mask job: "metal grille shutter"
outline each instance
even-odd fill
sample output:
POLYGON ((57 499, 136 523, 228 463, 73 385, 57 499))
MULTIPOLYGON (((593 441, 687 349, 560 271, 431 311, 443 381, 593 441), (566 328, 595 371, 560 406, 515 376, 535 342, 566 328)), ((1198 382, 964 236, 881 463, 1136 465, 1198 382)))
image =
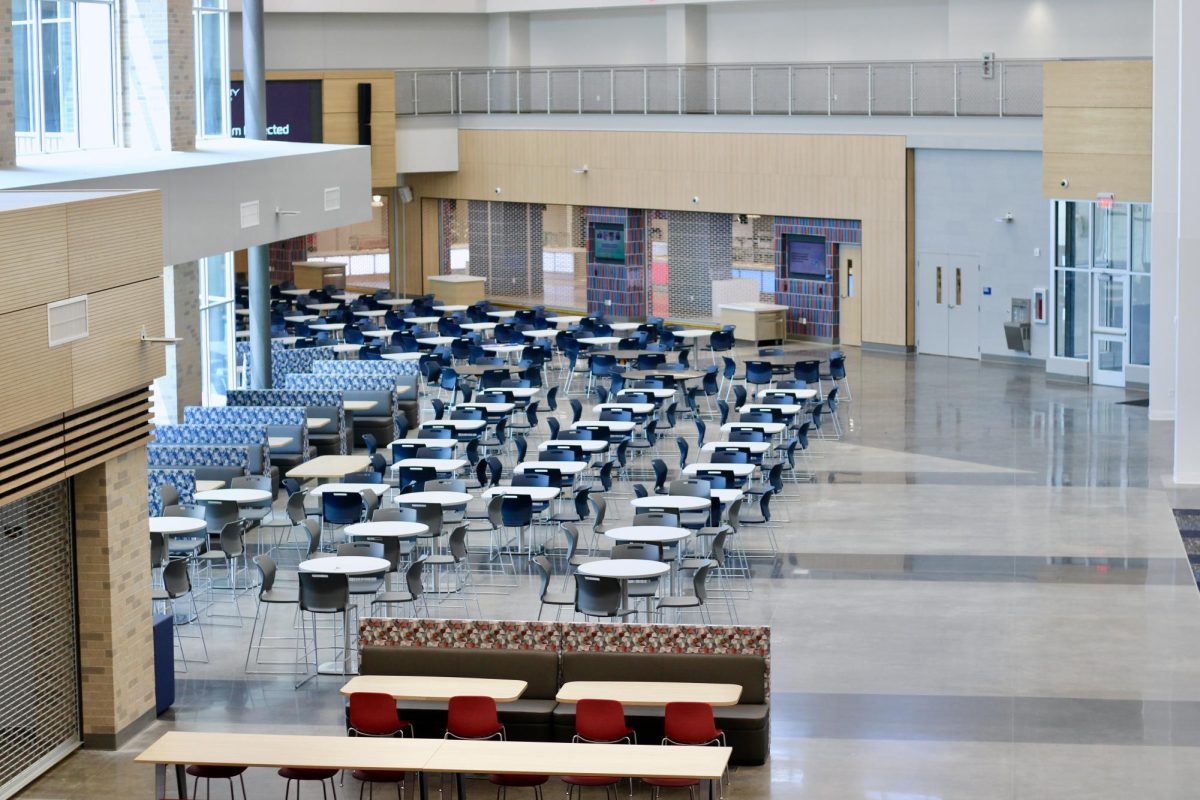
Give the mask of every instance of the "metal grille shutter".
POLYGON ((0 798, 7 798, 81 743, 78 683, 76 617, 70 503, 66 482, 60 482, 0 507, 0 798))

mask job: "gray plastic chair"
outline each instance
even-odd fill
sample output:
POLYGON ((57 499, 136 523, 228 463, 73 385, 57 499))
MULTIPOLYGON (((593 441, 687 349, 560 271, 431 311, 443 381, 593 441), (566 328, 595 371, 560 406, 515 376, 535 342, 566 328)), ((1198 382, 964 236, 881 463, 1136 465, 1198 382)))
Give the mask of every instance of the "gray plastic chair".
POLYGON ((390 606, 400 603, 413 603, 413 616, 418 616, 418 601, 424 608, 428 615, 428 606, 427 601, 424 597, 424 590, 422 580, 422 574, 427 556, 422 556, 411 563, 405 573, 405 580, 408 591, 396 591, 382 592, 372 600, 372 608, 378 605, 384 605, 390 613, 390 606))
POLYGON ((635 614, 633 609, 621 608, 622 594, 620 581, 614 578, 580 575, 576 575, 575 611, 585 616, 609 618, 622 618, 635 614))
POLYGON ((551 563, 545 555, 538 555, 533 558, 533 564, 539 569, 540 584, 539 595, 540 605, 537 619, 541 620, 546 605, 556 606, 556 613, 555 620, 558 620, 564 606, 574 607, 575 603, 575 593, 549 591, 549 587, 553 573, 551 563))
POLYGON ((262 662, 262 649, 295 649, 297 638, 293 636, 266 636, 270 607, 274 605, 297 605, 299 601, 298 590, 274 588, 278 569, 271 556, 263 554, 252 559, 260 575, 259 590, 256 599, 256 610, 244 666, 247 673, 259 672, 251 669, 251 654, 254 653, 254 664, 281 665, 295 666, 295 659, 285 662, 262 662), (290 647, 282 648, 264 647, 264 642, 270 640, 285 640, 293 643, 290 647))
MULTIPOLYGON (((307 613, 312 625, 312 674, 300 681, 297 686, 302 685, 317 674, 319 667, 319 645, 317 637, 317 615, 345 615, 352 613, 353 606, 351 602, 349 580, 344 573, 331 573, 299 572, 299 603, 301 612, 307 613)), ((308 663, 307 629, 304 633, 305 643, 304 663, 308 663)), ((348 629, 347 620, 343 617, 343 630, 348 629)), ((349 642, 343 642, 343 647, 349 646, 349 642)))

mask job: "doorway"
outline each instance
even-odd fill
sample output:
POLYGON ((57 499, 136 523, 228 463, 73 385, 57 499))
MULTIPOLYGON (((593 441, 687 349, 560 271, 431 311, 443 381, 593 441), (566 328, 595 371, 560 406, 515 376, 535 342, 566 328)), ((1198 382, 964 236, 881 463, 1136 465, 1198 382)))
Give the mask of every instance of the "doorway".
POLYGON ((1114 271, 1094 271, 1093 276, 1093 355, 1091 366, 1091 379, 1094 384, 1124 388, 1126 379, 1129 277, 1127 273, 1114 271))
POLYGON ((860 297, 862 289, 861 245, 838 244, 839 264, 839 282, 840 290, 838 314, 839 318, 839 340, 842 345, 861 346, 861 312, 860 297))
POLYGON ((976 256, 935 253, 925 253, 918 256, 917 348, 920 353, 953 357, 977 359, 979 355, 979 306, 978 299, 980 267, 976 256))

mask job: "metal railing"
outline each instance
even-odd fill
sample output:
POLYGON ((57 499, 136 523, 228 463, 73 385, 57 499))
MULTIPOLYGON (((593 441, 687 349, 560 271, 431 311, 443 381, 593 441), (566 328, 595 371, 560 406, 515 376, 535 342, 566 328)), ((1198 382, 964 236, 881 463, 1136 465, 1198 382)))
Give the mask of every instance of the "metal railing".
POLYGON ((986 65, 980 61, 919 61, 878 63, 671 65, 401 70, 396 73, 396 112, 398 116, 467 114, 694 114, 816 116, 1042 116, 1042 61, 996 61, 986 65))

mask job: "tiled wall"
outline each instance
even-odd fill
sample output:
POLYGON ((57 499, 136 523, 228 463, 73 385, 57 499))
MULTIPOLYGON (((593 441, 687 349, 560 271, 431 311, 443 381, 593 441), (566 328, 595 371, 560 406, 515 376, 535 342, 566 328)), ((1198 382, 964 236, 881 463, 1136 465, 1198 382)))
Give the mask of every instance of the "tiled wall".
POLYGON ((830 340, 838 337, 838 302, 839 292, 838 243, 861 243, 861 223, 856 220, 841 220, 817 218, 776 216, 774 223, 775 253, 775 266, 777 278, 776 303, 788 306, 787 332, 789 336, 802 336, 830 340), (827 281, 787 278, 784 264, 783 239, 784 234, 804 234, 826 237, 826 261, 831 280, 827 281))
POLYGON ((80 657, 84 740, 101 747, 119 746, 124 738, 155 706, 150 590, 146 572, 149 561, 146 497, 147 473, 146 450, 140 447, 80 474, 75 480, 74 506, 77 556, 80 657))
POLYGON ((587 310, 589 314, 602 314, 615 319, 642 319, 646 312, 647 215, 646 210, 605 207, 585 207, 585 226, 594 223, 612 223, 625 225, 626 264, 622 266, 597 263, 594 259, 593 246, 590 235, 586 233, 587 239, 587 310))
POLYGON ((191 150, 195 148, 196 125, 192 0, 127 0, 118 4, 122 84, 122 124, 126 146, 160 150, 191 150))
MULTIPOLYGON (((6 58, 0 64, 0 167, 9 167, 15 163, 15 132, 13 68, 12 59, 6 58)), ((4 4, 0 11, 0 53, 12 53, 12 31, 11 27, 12 13, 11 4, 4 4)))

